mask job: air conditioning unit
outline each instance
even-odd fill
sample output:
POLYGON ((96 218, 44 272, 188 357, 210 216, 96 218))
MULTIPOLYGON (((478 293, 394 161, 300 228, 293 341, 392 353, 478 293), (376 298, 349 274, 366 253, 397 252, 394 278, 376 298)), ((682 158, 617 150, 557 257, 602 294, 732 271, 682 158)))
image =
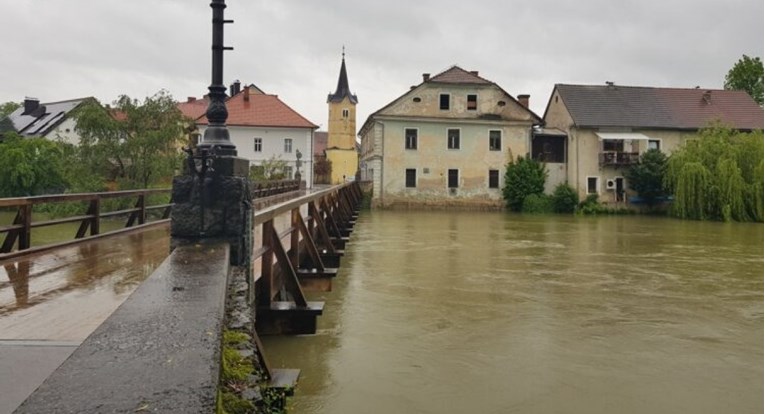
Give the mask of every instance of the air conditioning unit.
POLYGON ((606 189, 609 190, 614 190, 616 186, 615 184, 615 180, 611 179, 608 179, 606 182, 606 189))

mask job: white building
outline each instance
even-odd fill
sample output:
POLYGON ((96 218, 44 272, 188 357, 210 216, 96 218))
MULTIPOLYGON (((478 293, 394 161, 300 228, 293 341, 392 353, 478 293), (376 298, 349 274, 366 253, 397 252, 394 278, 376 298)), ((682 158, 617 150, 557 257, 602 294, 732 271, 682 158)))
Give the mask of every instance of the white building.
POLYGON ((72 112, 79 106, 88 101, 94 100, 94 98, 82 98, 56 102, 41 103, 35 98, 26 98, 23 105, 7 116, 11 124, 3 123, 9 127, 0 131, 0 135, 7 130, 13 131, 23 136, 35 136, 42 137, 52 140, 57 140, 75 145, 79 144, 80 138, 76 131, 76 121, 72 116, 72 112))
MULTIPOLYGON (((271 159, 277 159, 286 162, 285 173, 289 178, 293 178, 297 168, 297 152, 301 153, 301 178, 309 189, 313 184, 313 134, 318 127, 284 103, 275 95, 266 94, 253 85, 245 86, 240 92, 236 82, 232 92, 233 96, 226 101, 228 116, 226 123, 232 143, 236 146, 238 156, 250 160, 250 166, 258 166, 271 159)), ((206 117, 203 113, 195 119, 200 136, 204 136, 204 132, 208 124, 206 117)))

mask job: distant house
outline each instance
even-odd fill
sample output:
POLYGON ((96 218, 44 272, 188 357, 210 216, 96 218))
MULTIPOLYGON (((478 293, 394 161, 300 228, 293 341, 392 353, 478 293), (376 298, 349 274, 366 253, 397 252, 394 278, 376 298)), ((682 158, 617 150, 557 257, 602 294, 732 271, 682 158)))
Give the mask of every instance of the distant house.
MULTIPOLYGON (((318 127, 284 103, 275 95, 266 94, 253 85, 246 86, 240 90, 237 82, 232 89, 232 95, 226 102, 228 117, 226 122, 232 143, 236 145, 238 156, 250 160, 250 166, 261 166, 266 160, 277 159, 286 162, 285 173, 290 178, 294 177, 297 166, 297 151, 301 153, 301 162, 300 171, 303 179, 310 188, 313 182, 313 134, 318 127)), ((198 132, 194 135, 200 140, 208 124, 205 113, 206 105, 203 100, 190 100, 178 106, 185 115, 197 115, 195 122, 198 132)))
POLYGON ((328 141, 328 132, 316 131, 314 134, 313 146, 314 145, 313 153, 314 169, 314 184, 330 184, 331 180, 331 171, 323 167, 325 161, 328 162, 326 152, 328 141))
POLYGON ((532 157, 548 162, 548 190, 561 182, 567 182, 578 191, 580 199, 594 193, 603 202, 627 202, 631 193, 624 175, 626 169, 638 162, 641 154, 651 148, 656 148, 668 154, 694 136, 697 131, 713 122, 719 122, 738 130, 749 131, 763 128, 763 109, 744 91, 621 86, 609 82, 605 85, 578 85, 558 84, 554 87, 544 114, 545 128, 537 131, 532 146, 532 157))
POLYGON ((455 66, 435 76, 423 74, 422 82, 389 104, 370 115, 360 130, 361 144, 361 179, 373 181, 373 204, 380 206, 403 205, 460 206, 498 208, 503 205, 501 190, 504 180, 505 165, 512 158, 530 153, 532 127, 541 123, 541 118, 528 108, 529 95, 519 95, 517 100, 493 82, 479 76, 478 72, 470 71, 455 66))
POLYGON ((9 131, 13 131, 23 136, 34 137, 42 137, 53 140, 58 140, 75 145, 79 144, 80 138, 76 130, 76 121, 73 116, 73 111, 84 103, 90 101, 96 101, 91 97, 45 103, 40 103, 38 99, 32 98, 26 98, 22 106, 8 115, 0 125, 0 134, 9 131))

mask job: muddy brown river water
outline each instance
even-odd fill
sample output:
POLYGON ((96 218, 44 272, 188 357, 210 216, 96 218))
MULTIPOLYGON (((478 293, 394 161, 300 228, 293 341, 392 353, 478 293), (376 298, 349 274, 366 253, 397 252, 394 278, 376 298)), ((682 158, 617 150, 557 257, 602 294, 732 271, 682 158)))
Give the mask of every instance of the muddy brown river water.
POLYGON ((523 216, 501 213, 375 211, 361 214, 332 292, 322 296, 327 303, 316 336, 263 338, 273 365, 302 369, 301 382, 291 404, 291 413, 758 413, 763 412, 763 225, 755 224, 693 222, 651 217, 587 217, 523 216))

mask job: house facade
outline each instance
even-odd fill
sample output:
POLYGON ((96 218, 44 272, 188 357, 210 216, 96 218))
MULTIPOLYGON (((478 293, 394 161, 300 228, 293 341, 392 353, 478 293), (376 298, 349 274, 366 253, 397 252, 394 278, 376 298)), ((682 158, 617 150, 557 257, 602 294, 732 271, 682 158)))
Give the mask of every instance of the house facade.
MULTIPOLYGON (((259 167, 273 160, 285 162, 284 172, 287 177, 293 178, 299 166, 301 178, 309 189, 313 183, 313 134, 318 127, 284 103, 275 95, 266 94, 251 84, 241 90, 233 89, 234 94, 226 102, 229 116, 226 122, 232 143, 236 146, 239 157, 249 159, 251 167, 259 167)), ((199 136, 203 136, 208 124, 206 117, 203 113, 195 119, 199 136)))
MULTIPOLYGON (((633 194, 624 175, 627 168, 639 162, 641 154, 654 147, 668 154, 694 137, 698 130, 716 122, 744 131, 763 129, 763 109, 744 91, 640 87, 616 85, 610 82, 605 85, 555 85, 544 115, 545 128, 535 135, 534 140, 562 143, 557 148, 562 153, 555 162, 548 164, 548 171, 556 171, 548 179, 548 189, 565 181, 576 189, 581 199, 593 194, 603 203, 627 203, 633 194)), ((544 161, 544 155, 538 150, 531 155, 544 161)))
POLYGON ((10 114, 4 124, 8 129, 21 135, 31 137, 35 136, 60 141, 74 145, 79 145, 80 137, 76 130, 76 121, 73 115, 73 111, 84 103, 90 101, 96 101, 91 97, 63 101, 44 103, 35 98, 26 98, 22 106, 10 114))
POLYGON ((532 127, 542 120, 528 108, 528 95, 520 95, 517 100, 494 83, 479 76, 478 72, 470 71, 455 66, 433 77, 424 73, 422 82, 386 106, 370 115, 360 130, 361 144, 361 179, 373 181, 373 205, 386 207, 398 205, 459 206, 478 208, 499 208, 504 205, 501 192, 506 163, 519 155, 526 155, 530 149, 532 127))

